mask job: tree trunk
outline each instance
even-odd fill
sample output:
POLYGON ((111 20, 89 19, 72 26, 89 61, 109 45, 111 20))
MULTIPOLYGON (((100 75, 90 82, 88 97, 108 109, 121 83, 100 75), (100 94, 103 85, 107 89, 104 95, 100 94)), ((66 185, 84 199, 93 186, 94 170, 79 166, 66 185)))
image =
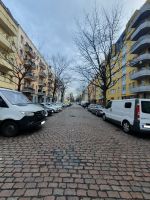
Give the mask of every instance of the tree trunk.
POLYGON ((106 106, 107 102, 107 100, 106 96, 107 90, 103 90, 103 106, 106 106))
POLYGON ((56 87, 56 83, 55 81, 54 86, 52 98, 52 102, 56 101, 55 100, 56 87))
POLYGON ((21 91, 21 80, 18 80, 18 84, 17 88, 18 86, 17 90, 20 91, 21 91))

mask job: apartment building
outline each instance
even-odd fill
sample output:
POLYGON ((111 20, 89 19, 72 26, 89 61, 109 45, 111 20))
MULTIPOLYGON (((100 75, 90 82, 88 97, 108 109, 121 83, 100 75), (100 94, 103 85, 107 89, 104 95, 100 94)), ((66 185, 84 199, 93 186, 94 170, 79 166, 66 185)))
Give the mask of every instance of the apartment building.
POLYGON ((52 93, 52 82, 53 82, 51 69, 45 60, 40 53, 26 34, 20 26, 19 25, 18 38, 18 49, 20 56, 24 59, 25 63, 25 69, 27 66, 28 71, 24 78, 24 80, 22 86, 22 92, 30 99, 35 103, 40 102, 38 103, 50 101, 52 96, 51 91, 52 93))
MULTIPOLYGON (((112 65, 117 57, 117 62, 115 66, 114 70, 120 69, 121 70, 112 77, 112 82, 119 78, 116 84, 107 91, 107 101, 111 100, 116 99, 137 98, 135 97, 144 98, 150 98, 150 0, 147 0, 145 4, 139 9, 141 10, 136 10, 132 16, 127 24, 125 29, 114 46, 114 56, 112 60, 112 65)), ((88 85, 89 90, 90 100, 97 102, 102 103, 103 99, 102 93, 100 89, 91 84, 88 85)))
POLYGON ((11 55, 15 53, 14 45, 15 46, 17 42, 18 28, 18 24, 14 18, 12 16, 10 12, 5 6, 2 2, 1 0, 0 1, 0 87, 15 89, 16 87, 16 85, 11 81, 13 81, 13 77, 11 71, 12 70, 12 66, 9 61, 9 58, 13 56, 11 55), (8 58, 8 59, 5 59, 5 57, 8 58))
POLYGON ((14 66, 12 60, 13 59, 19 69, 23 69, 19 71, 25 75, 21 83, 21 90, 29 99, 35 103, 48 102, 52 100, 52 93, 54 81, 54 76, 50 66, 47 63, 35 46, 29 38, 22 28, 16 21, 11 14, 11 13, 2 2, 1 0, 0 1, 0 87, 8 88, 13 89, 17 89, 18 83, 17 78, 15 78, 12 72, 14 70, 14 66))
MULTIPOLYGON (((115 86, 108 90, 107 95, 107 100, 116 99, 133 98, 137 97, 142 98, 150 98, 150 31, 150 1, 148 0, 141 8, 141 9, 136 11, 131 18, 127 25, 125 30, 120 37, 115 45, 116 56, 120 52, 120 58, 116 66, 116 68, 118 64, 121 68, 119 75, 120 79, 115 86)), ((114 80, 119 77, 113 77, 114 80)))

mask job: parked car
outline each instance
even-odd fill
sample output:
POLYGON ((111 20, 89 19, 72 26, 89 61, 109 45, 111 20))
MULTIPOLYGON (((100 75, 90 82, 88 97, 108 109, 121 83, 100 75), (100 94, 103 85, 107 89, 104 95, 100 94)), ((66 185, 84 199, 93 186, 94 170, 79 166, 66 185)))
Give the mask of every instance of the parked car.
POLYGON ((87 108, 90 104, 90 103, 86 101, 82 101, 81 104, 81 105, 83 108, 87 108))
POLYGON ((54 110, 47 105, 42 103, 40 104, 48 114, 48 116, 51 116, 54 112, 54 110))
POLYGON ((92 109, 92 113, 96 115, 97 116, 102 116, 103 114, 104 107, 100 105, 94 105, 96 106, 92 109))
POLYGON ((45 116, 46 114, 44 110, 41 106, 33 104, 27 97, 20 92, 12 90, 1 88, 0 89, 0 133, 1 133, 5 136, 9 137, 17 135, 19 131, 20 130, 36 126, 43 125, 45 122, 45 116))
POLYGON ((54 110, 54 113, 56 113, 60 112, 60 108, 57 106, 51 103, 47 103, 46 105, 50 108, 54 110))
POLYGON ((90 104, 87 109, 88 109, 88 111, 92 112, 93 110, 94 109, 95 109, 96 104, 90 104))
POLYGON ((109 102, 103 112, 103 120, 109 120, 113 122, 122 126, 123 130, 125 133, 129 133, 130 131, 141 132, 149 132, 150 134, 150 99, 127 99, 123 100, 114 100, 109 102))

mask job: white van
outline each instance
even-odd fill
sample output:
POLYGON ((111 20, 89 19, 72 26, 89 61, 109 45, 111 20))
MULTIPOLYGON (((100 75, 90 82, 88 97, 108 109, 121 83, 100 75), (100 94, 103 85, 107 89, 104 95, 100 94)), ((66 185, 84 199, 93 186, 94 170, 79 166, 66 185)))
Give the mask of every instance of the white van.
POLYGON ((121 125, 124 131, 124 132, 129 133, 130 131, 141 132, 150 132, 150 99, 127 99, 123 100, 114 100, 109 102, 103 112, 103 120, 107 120, 107 119, 117 124, 121 125))
POLYGON ((31 104, 33 103, 29 101, 27 97, 20 92, 12 90, 1 88, 0 89, 0 133, 1 133, 5 136, 9 137, 14 136, 18 133, 19 130, 24 129, 35 126, 43 125, 45 122, 45 112, 43 108, 37 105, 31 104))

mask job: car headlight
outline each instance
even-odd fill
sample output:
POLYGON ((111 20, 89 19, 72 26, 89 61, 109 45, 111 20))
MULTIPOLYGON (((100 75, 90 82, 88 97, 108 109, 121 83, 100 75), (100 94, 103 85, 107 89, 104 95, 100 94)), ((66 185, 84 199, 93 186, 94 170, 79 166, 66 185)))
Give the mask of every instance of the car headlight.
POLYGON ((34 116, 34 113, 32 112, 21 112, 23 115, 28 116, 34 116))

